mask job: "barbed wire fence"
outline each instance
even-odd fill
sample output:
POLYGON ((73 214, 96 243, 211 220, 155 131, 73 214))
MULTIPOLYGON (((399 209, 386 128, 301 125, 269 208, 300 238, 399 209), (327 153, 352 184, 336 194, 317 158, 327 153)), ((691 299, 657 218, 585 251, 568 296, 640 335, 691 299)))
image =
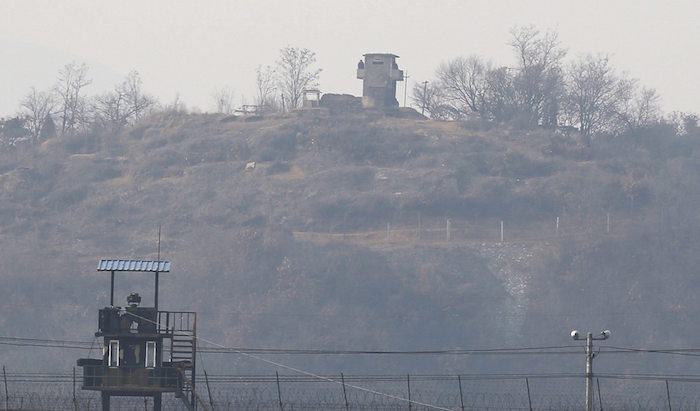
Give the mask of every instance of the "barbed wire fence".
MULTIPOLYGON (((374 411, 485 410, 577 410, 583 408, 584 394, 584 376, 577 374, 519 375, 327 375, 323 381, 306 376, 273 374, 275 375, 208 375, 208 385, 203 375, 198 377, 198 390, 210 407, 216 410, 284 411, 301 410, 326 410, 331 411, 370 410, 374 411), (365 391, 352 388, 359 386, 369 389, 365 391)), ((596 378, 595 409, 631 411, 654 410, 700 410, 700 376, 659 376, 601 375, 596 378)), ((4 373, 4 410, 99 410, 101 406, 99 392, 81 390, 81 375, 73 376, 73 370, 65 373, 4 373)), ((147 397, 112 397, 112 410, 148 410, 153 408, 152 399, 147 397)), ((163 395, 163 410, 184 410, 184 405, 173 395, 163 395)))

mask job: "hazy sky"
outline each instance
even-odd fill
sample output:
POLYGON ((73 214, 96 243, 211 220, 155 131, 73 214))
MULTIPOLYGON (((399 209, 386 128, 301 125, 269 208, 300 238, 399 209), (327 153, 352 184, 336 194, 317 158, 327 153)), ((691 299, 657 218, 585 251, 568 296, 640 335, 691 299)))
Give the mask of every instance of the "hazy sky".
MULTIPOLYGON (((20 99, 32 86, 47 90, 54 82, 59 68, 73 60, 87 63, 94 82, 87 91, 90 95, 106 91, 132 70, 140 72, 146 91, 169 103, 177 94, 188 107, 210 112, 214 107, 213 91, 226 87, 234 89, 236 104, 253 101, 256 66, 273 65, 282 46, 306 47, 317 53, 317 66, 321 68, 321 92, 361 94, 361 81, 355 79, 356 62, 367 52, 389 52, 399 55, 399 67, 409 72, 409 93, 416 81, 430 80, 441 61, 474 53, 501 65, 515 64, 508 44, 510 28, 525 25, 556 30, 571 59, 588 52, 611 54, 614 65, 660 93, 665 111, 700 112, 700 1, 617 0, 597 1, 538 0, 486 1, 336 0, 294 1, 237 0, 217 1, 140 0, 101 1, 91 0, 0 0, 0 116, 16 113, 20 99)), ((404 88, 400 83, 396 97, 402 103, 404 88)))

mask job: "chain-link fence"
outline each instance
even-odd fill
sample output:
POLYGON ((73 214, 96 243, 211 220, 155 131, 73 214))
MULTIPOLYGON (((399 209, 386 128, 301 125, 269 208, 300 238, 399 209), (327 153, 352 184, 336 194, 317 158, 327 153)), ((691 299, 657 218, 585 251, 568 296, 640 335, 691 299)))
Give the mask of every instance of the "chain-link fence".
MULTIPOLYGON (((578 410, 583 408, 585 379, 580 375, 493 376, 477 375, 448 376, 444 375, 346 375, 326 376, 272 375, 256 376, 234 375, 209 375, 207 379, 198 376, 197 390, 209 409, 222 410, 280 411, 309 410, 347 411, 352 410, 401 411, 426 410, 578 410)), ((611 375, 594 378, 594 410, 700 410, 700 377, 626 376, 611 375)), ((80 377, 74 381, 72 373, 58 374, 21 374, 7 373, 5 379, 6 394, 0 408, 6 410, 99 410, 101 406, 99 392, 80 390, 80 377)), ((151 410, 154 404, 151 397, 112 397, 111 406, 113 410, 151 410)), ((163 410, 185 410, 184 405, 171 393, 163 396, 163 410)))

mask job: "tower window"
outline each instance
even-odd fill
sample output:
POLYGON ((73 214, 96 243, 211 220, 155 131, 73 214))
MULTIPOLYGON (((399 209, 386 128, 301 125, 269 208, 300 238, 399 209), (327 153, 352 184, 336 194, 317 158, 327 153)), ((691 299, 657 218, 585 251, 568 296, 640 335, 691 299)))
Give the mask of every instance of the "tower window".
POLYGON ((119 340, 113 340, 109 342, 108 363, 110 367, 119 367, 119 340))
POLYGON ((148 368, 155 368, 156 366, 156 342, 154 341, 147 341, 146 344, 146 351, 145 366, 148 368))

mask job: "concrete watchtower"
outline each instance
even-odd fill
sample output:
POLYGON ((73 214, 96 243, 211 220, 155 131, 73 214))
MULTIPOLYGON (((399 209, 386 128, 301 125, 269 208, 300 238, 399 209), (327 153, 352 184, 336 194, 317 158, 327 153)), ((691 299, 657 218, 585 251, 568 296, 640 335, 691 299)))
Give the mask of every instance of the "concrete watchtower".
POLYGON ((357 71, 357 78, 363 80, 363 95, 362 99, 363 107, 368 108, 374 107, 379 108, 391 108, 398 107, 399 104, 396 98, 396 82, 405 80, 403 70, 399 70, 396 60, 399 56, 387 53, 369 53, 364 55, 364 60, 359 61, 357 71))

